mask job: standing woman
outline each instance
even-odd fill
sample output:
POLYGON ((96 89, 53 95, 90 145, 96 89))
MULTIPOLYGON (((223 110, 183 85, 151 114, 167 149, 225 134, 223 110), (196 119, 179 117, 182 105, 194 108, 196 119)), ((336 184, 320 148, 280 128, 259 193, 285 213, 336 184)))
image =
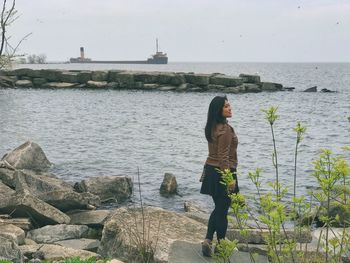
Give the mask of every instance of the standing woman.
POLYGON ((237 150, 238 140, 233 128, 227 122, 227 118, 232 117, 231 107, 226 96, 216 96, 211 102, 209 106, 206 126, 205 127, 205 136, 208 142, 208 148, 209 152, 204 169, 204 175, 200 192, 212 196, 215 206, 211 214, 208 222, 207 233, 205 239, 202 243, 202 252, 204 256, 211 257, 212 253, 212 242, 215 231, 218 241, 225 238, 228 224, 227 216, 231 201, 228 195, 229 193, 239 193, 239 188, 236 174, 237 162, 237 150), (228 187, 220 183, 221 176, 217 169, 221 170, 230 169, 236 182, 228 187))

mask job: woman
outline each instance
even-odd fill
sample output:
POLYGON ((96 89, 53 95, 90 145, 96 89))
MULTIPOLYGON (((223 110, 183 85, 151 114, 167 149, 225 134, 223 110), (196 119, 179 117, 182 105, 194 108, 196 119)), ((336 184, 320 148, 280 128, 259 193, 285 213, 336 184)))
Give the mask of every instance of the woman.
POLYGON ((228 195, 228 188, 230 193, 238 193, 239 191, 236 174, 237 160, 237 150, 238 140, 233 128, 227 122, 227 118, 232 117, 231 107, 226 96, 216 96, 211 102, 209 106, 206 126, 205 127, 205 136, 208 142, 209 153, 204 168, 204 176, 200 192, 204 194, 212 195, 215 207, 211 214, 208 222, 207 233, 205 239, 202 243, 202 252, 204 256, 211 257, 212 251, 211 243, 215 232, 218 241, 225 238, 228 224, 227 216, 231 201, 228 195), (218 169, 222 171, 229 168, 234 175, 235 183, 227 187, 220 183, 221 177, 218 169))

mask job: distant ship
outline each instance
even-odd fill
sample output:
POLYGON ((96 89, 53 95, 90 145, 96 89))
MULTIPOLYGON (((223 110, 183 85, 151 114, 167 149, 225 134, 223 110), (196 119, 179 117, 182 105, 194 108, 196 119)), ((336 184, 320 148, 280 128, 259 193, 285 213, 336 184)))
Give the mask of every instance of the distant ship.
POLYGON ((158 50, 158 39, 156 39, 156 53, 146 60, 136 61, 112 61, 106 60, 108 61, 97 60, 93 60, 89 58, 85 58, 84 49, 84 47, 80 47, 80 57, 74 58, 70 58, 70 63, 95 63, 116 64, 166 64, 168 63, 168 59, 167 54, 162 52, 158 50))

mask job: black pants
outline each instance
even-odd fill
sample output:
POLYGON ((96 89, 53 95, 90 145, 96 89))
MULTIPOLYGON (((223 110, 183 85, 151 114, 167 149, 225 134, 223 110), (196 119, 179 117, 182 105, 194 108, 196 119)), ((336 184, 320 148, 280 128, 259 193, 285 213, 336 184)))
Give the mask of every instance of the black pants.
POLYGON ((221 195, 219 196, 213 196, 213 200, 215 205, 215 207, 210 216, 208 223, 208 227, 206 237, 206 239, 212 240, 213 238, 214 233, 216 232, 217 238, 218 240, 223 239, 225 238, 228 225, 228 220, 227 218, 228 212, 231 202, 230 198, 226 195, 221 195))

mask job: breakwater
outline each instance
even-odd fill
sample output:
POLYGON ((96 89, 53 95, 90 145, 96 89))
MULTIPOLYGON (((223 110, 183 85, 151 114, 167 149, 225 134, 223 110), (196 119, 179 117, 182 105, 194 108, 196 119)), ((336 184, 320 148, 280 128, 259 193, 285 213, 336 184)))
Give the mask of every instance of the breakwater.
POLYGON ((11 88, 50 88, 54 89, 63 88, 78 88, 83 89, 87 88, 98 89, 125 89, 148 90, 188 92, 212 92, 235 93, 255 93, 265 91, 280 91, 284 89, 282 84, 270 82, 262 82, 259 75, 241 74, 238 76, 232 76, 219 73, 208 74, 204 74, 176 72, 146 72, 136 71, 114 70, 105 71, 67 70, 43 69, 37 70, 26 68, 19 69, 0 71, 0 87, 11 88))

